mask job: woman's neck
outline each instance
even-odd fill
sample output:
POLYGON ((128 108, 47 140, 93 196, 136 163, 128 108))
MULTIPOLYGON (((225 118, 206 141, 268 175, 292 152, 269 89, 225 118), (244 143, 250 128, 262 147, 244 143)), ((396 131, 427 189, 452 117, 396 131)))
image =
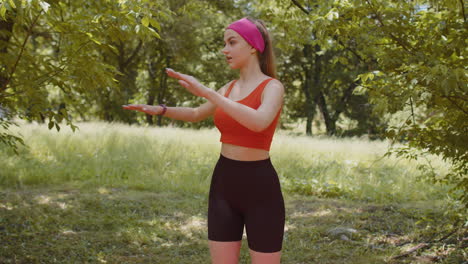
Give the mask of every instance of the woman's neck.
POLYGON ((239 80, 240 84, 248 84, 257 83, 259 79, 264 79, 265 75, 261 70, 258 60, 251 60, 246 66, 240 69, 240 75, 239 80))

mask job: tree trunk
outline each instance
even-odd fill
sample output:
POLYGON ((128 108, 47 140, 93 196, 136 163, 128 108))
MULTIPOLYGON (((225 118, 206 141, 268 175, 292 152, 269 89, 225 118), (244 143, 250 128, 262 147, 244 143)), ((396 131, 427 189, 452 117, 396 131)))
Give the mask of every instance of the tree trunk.
MULTIPOLYGON (((163 104, 164 102, 165 95, 167 90, 167 75, 164 68, 168 68, 172 67, 170 66, 171 62, 171 58, 168 54, 166 57, 166 67, 165 66, 162 70, 161 68, 160 88, 158 95, 158 104, 163 104)), ((162 126, 162 116, 158 116, 157 120, 157 124, 158 126, 162 126)))
POLYGON ((125 49, 127 44, 121 41, 115 44, 119 52, 116 55, 118 69, 121 74, 116 74, 115 79, 119 82, 117 90, 112 90, 108 91, 104 99, 103 104, 105 113, 104 114, 104 120, 110 122, 117 120, 123 121, 132 125, 133 121, 127 111, 115 106, 121 104, 128 103, 129 98, 131 98, 135 85, 137 73, 136 67, 137 63, 140 58, 138 56, 142 47, 143 42, 139 39, 137 46, 127 54, 125 49))
POLYGON ((332 119, 337 120, 340 113, 341 114, 343 112, 348 102, 351 97, 353 92, 357 86, 358 85, 357 82, 351 82, 348 87, 344 92, 343 96, 340 100, 340 102, 337 106, 334 114, 333 115, 332 119))
POLYGON ((306 99, 304 109, 306 116, 306 135, 311 136, 312 134, 312 123, 315 113, 315 106, 314 99, 311 92, 313 88, 312 86, 312 82, 311 67, 310 63, 308 63, 311 59, 311 45, 306 43, 303 50, 304 56, 306 59, 306 63, 302 66, 305 73, 305 77, 304 84, 302 87, 306 99))
MULTIPOLYGON (((155 64, 157 64, 153 62, 149 62, 148 65, 148 70, 150 78, 150 86, 147 100, 147 104, 149 105, 153 105, 156 98, 156 94, 157 88, 155 80, 156 80, 156 73, 155 64)), ((154 124, 153 120, 153 116, 147 114, 146 116, 146 120, 149 125, 153 125, 154 124)))
POLYGON ((315 100, 318 105, 321 112, 325 121, 326 129, 328 135, 336 135, 337 131, 336 130, 336 123, 340 115, 344 110, 347 105, 352 93, 357 86, 357 82, 352 82, 344 92, 343 96, 339 100, 340 103, 337 105, 333 114, 329 112, 327 105, 326 99, 322 91, 319 91, 319 93, 316 97, 315 100))
MULTIPOLYGON (((316 97, 320 94, 322 89, 321 76, 322 67, 321 63, 322 59, 320 55, 317 54, 321 49, 319 45, 315 45, 313 53, 311 53, 311 47, 309 44, 308 54, 308 58, 312 58, 312 54, 314 59, 312 82, 313 81, 311 89, 310 99, 314 108, 313 110, 315 111, 315 107, 317 103, 316 97)), ((310 126, 310 128, 312 124, 311 122, 310 126)))
POLYGON ((335 135, 336 133, 336 119, 333 119, 330 114, 328 110, 325 98, 321 90, 319 93, 316 97, 316 103, 317 103, 322 114, 325 122, 327 134, 330 135, 335 135))

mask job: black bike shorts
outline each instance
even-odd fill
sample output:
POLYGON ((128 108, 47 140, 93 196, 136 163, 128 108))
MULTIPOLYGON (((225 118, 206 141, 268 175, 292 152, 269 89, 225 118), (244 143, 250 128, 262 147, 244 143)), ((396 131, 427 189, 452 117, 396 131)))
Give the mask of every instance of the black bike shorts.
POLYGON ((229 159, 221 155, 216 165, 212 176, 209 194, 208 217, 208 239, 215 241, 238 241, 242 240, 244 225, 246 230, 249 248, 255 251, 269 253, 280 251, 282 247, 285 221, 285 207, 279 179, 270 159, 255 161, 242 161, 229 159))

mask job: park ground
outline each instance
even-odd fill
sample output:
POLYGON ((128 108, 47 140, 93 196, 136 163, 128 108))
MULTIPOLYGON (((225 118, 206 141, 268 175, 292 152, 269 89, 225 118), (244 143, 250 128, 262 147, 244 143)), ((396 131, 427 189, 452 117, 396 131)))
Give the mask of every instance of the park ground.
MULTIPOLYGON (((61 132, 47 130, 45 125, 23 123, 17 131, 23 135, 28 148, 20 147, 18 156, 5 149, 0 149, 0 263, 209 263, 209 253, 207 241, 207 197, 211 173, 219 153, 219 136, 215 130, 197 130, 127 126, 119 124, 89 123, 79 124, 80 129, 74 133, 63 127, 61 132)), ((454 202, 447 194, 448 187, 420 181, 416 162, 383 156, 388 143, 361 139, 338 139, 291 136, 286 133, 278 133, 271 151, 272 161, 279 174, 286 206, 286 222, 281 263, 462 263, 466 257, 466 231, 457 220, 456 212, 449 211, 454 202)), ((434 156, 429 159, 437 174, 445 172, 448 166, 434 156)), ((244 232, 240 263, 250 263, 247 240, 244 232)))

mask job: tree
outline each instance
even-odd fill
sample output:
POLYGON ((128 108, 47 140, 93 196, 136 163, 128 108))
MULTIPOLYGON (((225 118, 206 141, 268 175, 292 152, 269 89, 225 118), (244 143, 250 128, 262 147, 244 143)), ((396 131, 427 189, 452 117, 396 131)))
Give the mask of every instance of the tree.
MULTIPOLYGON (((271 22, 278 41, 278 48, 282 57, 279 63, 283 73, 281 77, 289 83, 300 83, 300 90, 302 95, 287 101, 289 107, 292 111, 292 115, 297 118, 306 117, 306 134, 312 135, 312 124, 317 108, 322 115, 328 135, 338 135, 344 133, 337 128, 337 122, 345 115, 350 113, 349 109, 362 109, 364 104, 369 108, 373 107, 362 101, 368 97, 362 97, 358 100, 359 96, 352 93, 361 81, 355 79, 358 74, 366 72, 371 65, 376 63, 369 57, 365 56, 359 46, 359 35, 348 42, 342 41, 337 35, 323 36, 322 23, 330 23, 339 15, 333 8, 333 1, 314 1, 310 6, 295 8, 298 1, 262 1, 255 6, 261 16, 271 22), (316 17, 322 19, 313 21, 316 17)), ((359 117, 361 124, 368 124, 375 129, 380 122, 378 117, 367 114, 359 117)), ((288 94, 297 94, 297 92, 288 90, 288 94)), ((358 118, 355 114, 347 117, 358 118)), ((362 129, 360 133, 370 131, 362 129)))
MULTIPOLYGON (((443 182, 454 185, 454 194, 462 200, 466 207, 468 203, 468 118, 468 77, 465 59, 467 55, 466 44, 466 19, 464 2, 448 0, 434 1, 397 1, 354 0, 350 1, 334 1, 326 15, 304 16, 303 20, 311 20, 317 29, 318 36, 325 39, 337 39, 343 43, 348 43, 358 37, 360 55, 365 58, 371 58, 376 62, 366 73, 360 74, 357 79, 361 82, 355 91, 356 94, 367 93, 376 113, 380 115, 407 112, 407 118, 400 125, 386 129, 386 136, 395 141, 402 139, 408 143, 405 148, 395 150, 397 154, 412 158, 420 157, 424 153, 439 155, 452 164, 452 170, 448 174, 441 177, 426 170, 429 179, 435 182, 443 182), (328 19, 333 12, 333 19, 328 19)), ((290 1, 301 10, 311 10, 303 3, 294 0, 290 1)))
MULTIPOLYGON (((211 88, 218 89, 229 80, 225 77, 233 78, 234 74, 229 70, 224 61, 224 57, 221 51, 223 44, 223 27, 234 19, 226 17, 226 13, 231 13, 234 17, 240 8, 233 5, 231 1, 181 0, 168 2, 168 8, 177 15, 169 21, 161 23, 162 31, 162 39, 146 43, 145 52, 146 59, 140 72, 139 87, 140 93, 132 100, 137 103, 156 104, 164 103, 173 106, 195 107, 204 103, 204 99, 194 96, 186 92, 175 80, 168 80, 165 68, 171 67, 177 70, 194 76, 211 88), (145 94, 145 100, 142 99, 145 94)), ((197 123, 190 123, 161 118, 159 115, 156 120, 158 125, 170 123, 182 127, 190 127, 199 128, 213 125, 212 119, 208 119, 197 123)), ((145 119, 147 123, 151 124, 153 117, 148 115, 145 119)))
MULTIPOLYGON (((75 1, 7 1, 1 0, 0 5, 0 62, 0 107, 8 109, 10 116, 17 116, 21 119, 43 121, 48 120, 49 128, 60 129, 59 123, 63 120, 74 130, 70 114, 71 108, 77 112, 86 112, 90 105, 88 100, 103 90, 111 90, 116 86, 117 80, 116 76, 121 76, 120 69, 108 63, 99 56, 105 52, 115 52, 119 49, 111 43, 104 41, 106 35, 124 42, 137 39, 158 38, 159 33, 148 25, 158 27, 159 16, 168 16, 160 2, 146 0, 134 1, 107 1, 103 2, 75 1), (105 25, 99 22, 107 19, 105 25), (54 96, 51 91, 59 95, 54 96)), ((18 137, 7 133, 12 121, 1 117, 0 122, 4 130, 0 134, 0 141, 14 148, 16 142, 21 142, 18 137)))

